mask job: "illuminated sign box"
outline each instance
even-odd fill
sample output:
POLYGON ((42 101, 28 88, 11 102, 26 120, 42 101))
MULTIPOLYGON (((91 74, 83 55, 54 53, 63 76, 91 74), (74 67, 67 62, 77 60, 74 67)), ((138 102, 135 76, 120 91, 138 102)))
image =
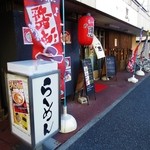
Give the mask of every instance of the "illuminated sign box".
POLYGON ((59 72, 58 70, 55 70, 44 73, 34 74, 35 75, 27 76, 28 75, 8 71, 6 77, 7 89, 10 113, 11 125, 11 129, 12 133, 16 135, 23 140, 33 148, 37 147, 38 145, 42 144, 42 142, 55 134, 59 131, 60 127, 60 110, 59 77, 59 72))

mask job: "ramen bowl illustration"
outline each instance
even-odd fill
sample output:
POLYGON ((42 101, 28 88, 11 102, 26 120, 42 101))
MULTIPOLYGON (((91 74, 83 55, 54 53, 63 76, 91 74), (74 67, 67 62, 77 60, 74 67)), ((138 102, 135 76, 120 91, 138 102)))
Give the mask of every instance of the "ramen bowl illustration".
POLYGON ((13 92, 12 95, 13 101, 18 105, 22 105, 24 102, 24 97, 22 93, 23 92, 13 92))

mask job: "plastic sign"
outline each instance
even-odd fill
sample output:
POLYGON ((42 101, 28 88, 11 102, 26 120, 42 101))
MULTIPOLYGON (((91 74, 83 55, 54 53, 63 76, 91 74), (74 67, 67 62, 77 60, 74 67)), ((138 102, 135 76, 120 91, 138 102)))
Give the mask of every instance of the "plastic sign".
POLYGON ((12 133, 14 134, 31 146, 34 149, 42 144, 43 141, 52 136, 57 132, 60 130, 60 104, 59 97, 60 99, 59 92, 59 74, 58 70, 45 73, 44 73, 31 76, 27 76, 20 74, 9 72, 7 74, 7 78, 8 100, 10 109, 11 129, 12 133))

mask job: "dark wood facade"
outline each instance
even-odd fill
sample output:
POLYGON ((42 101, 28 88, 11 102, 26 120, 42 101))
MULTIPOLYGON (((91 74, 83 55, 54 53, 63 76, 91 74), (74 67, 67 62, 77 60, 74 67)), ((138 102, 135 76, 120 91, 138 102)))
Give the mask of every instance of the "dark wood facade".
POLYGON ((108 30, 107 30, 105 34, 105 41, 106 55, 112 55, 116 57, 117 67, 117 69, 118 71, 125 70, 127 62, 129 58, 132 45, 132 35, 121 32, 114 31, 108 30))
POLYGON ((120 32, 115 31, 107 30, 105 34, 105 40, 106 38, 105 44, 105 48, 108 49, 116 48, 123 49, 121 48, 126 49, 128 49, 126 48, 130 49, 132 45, 132 35, 120 32))

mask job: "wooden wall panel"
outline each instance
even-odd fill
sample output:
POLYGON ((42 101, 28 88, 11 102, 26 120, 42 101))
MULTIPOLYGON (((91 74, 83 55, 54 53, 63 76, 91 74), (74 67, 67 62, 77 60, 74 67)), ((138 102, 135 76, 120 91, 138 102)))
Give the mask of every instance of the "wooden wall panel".
POLYGON ((108 30, 107 32, 106 30, 106 36, 105 40, 106 38, 105 44, 106 42, 106 49, 119 48, 128 48, 130 49, 132 45, 132 35, 127 34, 120 32, 108 30))
POLYGON ((105 35, 106 35, 105 39, 106 39, 105 43, 106 43, 107 54, 105 55, 111 55, 115 56, 117 65, 117 69, 118 71, 123 70, 125 69, 129 55, 128 57, 128 53, 132 46, 132 35, 120 32, 115 31, 107 30, 105 35))

